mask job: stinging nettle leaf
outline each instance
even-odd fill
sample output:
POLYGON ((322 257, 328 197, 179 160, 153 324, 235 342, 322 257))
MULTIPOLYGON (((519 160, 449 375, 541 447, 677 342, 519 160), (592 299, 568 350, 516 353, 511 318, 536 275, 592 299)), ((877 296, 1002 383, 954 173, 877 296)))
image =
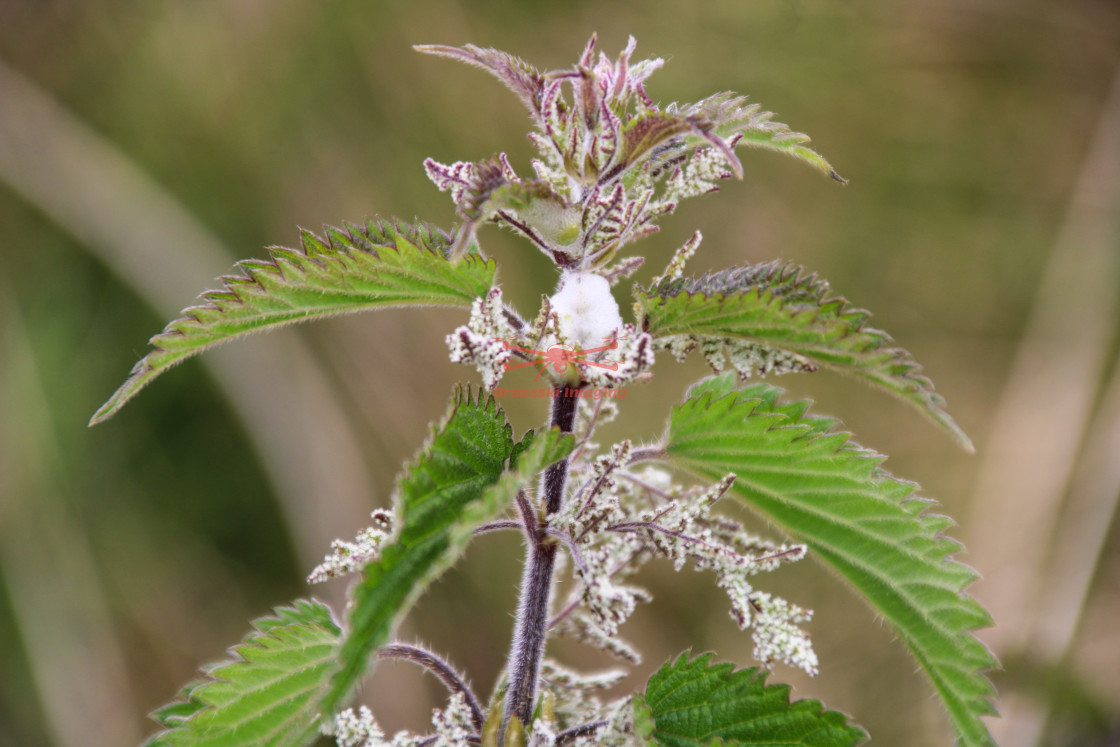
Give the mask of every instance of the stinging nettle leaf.
POLYGON ((405 306, 470 306, 476 298, 485 294, 493 283, 497 265, 473 253, 454 263, 447 258, 449 238, 429 224, 406 225, 378 219, 361 226, 348 225, 344 230, 328 228, 325 240, 308 231, 302 232, 301 249, 269 248, 270 260, 245 260, 234 265, 242 274, 221 277, 224 289, 202 293, 199 304, 183 310, 182 315, 149 341, 154 349, 135 365, 128 379, 92 417, 91 426, 110 417, 150 381, 182 360, 229 340, 299 322, 375 309, 405 306))
MULTIPOLYGON (((747 104, 747 97, 731 92, 722 92, 683 108, 681 113, 708 121, 714 135, 736 146, 744 146, 777 151, 797 158, 816 168, 842 184, 847 183, 820 154, 808 147, 810 136, 792 130, 788 125, 773 121, 774 113, 763 110, 759 104, 747 104)), ((670 107, 670 111, 676 112, 676 107, 670 107)))
POLYGON ((231 650, 236 659, 209 667, 205 678, 182 689, 178 700, 153 712, 153 718, 168 729, 150 738, 145 745, 173 747, 212 744, 227 747, 283 747, 309 744, 315 739, 323 689, 337 667, 336 657, 340 632, 327 607, 319 602, 299 600, 291 607, 275 609, 275 616, 254 621, 254 631, 231 650))
POLYGON ((792 265, 775 261, 706 274, 700 277, 666 278, 649 289, 635 288, 635 295, 644 328, 658 340, 691 339, 700 342, 728 340, 750 342, 801 356, 811 362, 856 377, 915 406, 967 450, 974 451, 970 439, 945 410, 945 402, 908 351, 892 346, 893 339, 886 333, 866 325, 870 313, 850 307, 845 299, 828 295, 829 283, 792 265))
POLYGON ((915 496, 916 485, 895 478, 880 467, 885 457, 852 443, 847 433, 837 431, 835 420, 807 414, 808 402, 780 403, 780 389, 761 383, 735 392, 730 374, 703 383, 672 413, 666 452, 673 462, 702 479, 713 480, 731 471, 738 476, 730 492, 810 549, 810 554, 822 560, 853 585, 894 628, 933 683, 949 714, 962 746, 993 744, 981 716, 995 713, 990 700, 995 691, 983 672, 999 664, 971 631, 993 624, 987 612, 963 590, 978 574, 950 557, 961 545, 939 533, 952 523, 944 517, 925 513, 930 502, 915 496))
POLYGON ((711 664, 712 654, 705 654, 690 660, 690 652, 685 652, 652 675, 644 693, 635 698, 635 723, 637 731, 650 743, 665 747, 697 747, 721 744, 729 746, 739 744, 767 747, 851 747, 867 739, 864 730, 848 723, 848 717, 841 713, 823 710, 820 702, 815 700, 790 701, 789 685, 766 685, 767 672, 757 667, 735 671, 731 664, 711 664))
POLYGON ((528 63, 506 52, 491 48, 481 48, 471 44, 460 47, 437 45, 414 45, 413 49, 422 53, 431 54, 457 60, 482 69, 492 74, 518 96, 535 117, 539 117, 541 112, 541 99, 544 86, 544 78, 538 70, 528 63))
POLYGON ((615 171, 621 171, 640 161, 647 154, 670 141, 675 137, 689 133, 701 134, 705 129, 710 129, 710 124, 700 118, 674 114, 660 111, 644 111, 625 124, 622 133, 622 151, 615 171))
POLYGON ((515 445, 505 416, 492 397, 473 396, 469 388, 460 388, 446 417, 434 428, 424 448, 400 476, 396 495, 399 531, 394 540, 383 547, 380 557, 365 568, 362 581, 354 590, 347 635, 340 651, 341 666, 330 687, 324 707, 328 712, 338 709, 370 665, 371 653, 389 640, 397 623, 429 584, 461 555, 475 528, 509 506, 517 492, 547 466, 567 455, 575 440, 556 429, 526 437, 527 445, 515 445), (507 472, 504 466, 517 448, 517 468, 507 472))

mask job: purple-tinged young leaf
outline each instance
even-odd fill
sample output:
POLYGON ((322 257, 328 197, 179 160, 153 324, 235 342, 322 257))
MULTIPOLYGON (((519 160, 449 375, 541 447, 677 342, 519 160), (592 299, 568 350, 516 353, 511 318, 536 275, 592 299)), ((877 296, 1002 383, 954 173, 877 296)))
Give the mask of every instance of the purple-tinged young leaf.
POLYGON ((622 155, 604 179, 612 179, 640 161, 657 148, 682 135, 690 133, 705 136, 705 127, 711 127, 698 117, 684 116, 658 111, 648 111, 640 114, 633 118, 624 126, 623 135, 622 155))
POLYGON ((592 65, 594 49, 597 42, 597 33, 592 33, 592 34, 584 49, 579 62, 579 66, 585 68, 590 68, 592 65))
POLYGON ((480 48, 474 45, 468 44, 461 47, 434 45, 414 45, 414 49, 421 52, 458 60, 485 70, 496 77, 518 96, 535 118, 540 119, 542 93, 544 86, 544 78, 536 68, 511 54, 491 48, 480 48))

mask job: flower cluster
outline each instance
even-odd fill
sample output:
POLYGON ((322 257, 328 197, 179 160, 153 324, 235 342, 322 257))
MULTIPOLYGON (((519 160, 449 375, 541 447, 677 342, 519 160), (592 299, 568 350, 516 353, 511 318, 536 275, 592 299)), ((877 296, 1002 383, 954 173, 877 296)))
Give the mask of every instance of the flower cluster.
POLYGON ((445 709, 433 709, 432 722, 434 735, 418 736, 405 731, 398 732, 391 740, 387 740, 382 729, 367 706, 360 706, 357 712, 348 708, 336 715, 333 721, 324 723, 321 727, 321 734, 333 737, 339 747, 466 747, 477 742, 477 736, 471 728, 471 712, 462 693, 453 695, 445 709))
POLYGON ((511 347, 507 341, 517 338, 504 309, 500 288, 492 288, 486 296, 475 300, 468 324, 460 327, 446 337, 452 363, 474 364, 480 373, 484 386, 491 389, 499 382, 512 356, 511 347))
POLYGON ((599 714, 604 706, 600 694, 613 687, 623 680, 627 674, 624 670, 612 670, 590 674, 580 673, 566 667, 547 657, 542 663, 541 676, 541 686, 552 698, 552 709, 559 726, 566 728, 574 727, 586 722, 589 714, 599 714))
POLYGON ((354 543, 335 539, 331 544, 331 553, 325 557, 323 562, 313 570, 307 579, 308 583, 318 583, 359 571, 368 563, 378 558, 381 546, 393 533, 393 519, 389 512, 379 509, 371 513, 373 525, 362 530, 357 536, 354 543))
POLYGON ((655 349, 668 351, 677 361, 683 361, 690 352, 699 348, 706 361, 715 373, 720 373, 730 368, 738 373, 740 380, 750 379, 753 375, 763 376, 814 372, 818 367, 803 356, 757 343, 729 338, 712 338, 689 335, 667 335, 656 339, 655 349))
POLYGON ((684 489, 674 484, 668 473, 649 465, 640 471, 631 468, 635 450, 628 440, 614 445, 608 453, 592 458, 593 448, 585 447, 571 465, 574 486, 562 511, 552 523, 553 530, 569 548, 579 586, 579 596, 572 599, 555 620, 557 631, 600 647, 628 661, 636 661, 636 653, 618 639, 618 628, 632 613, 638 603, 649 599, 645 590, 624 582, 646 561, 657 556, 669 558, 678 572, 690 559, 696 571, 711 570, 731 601, 731 616, 742 629, 751 628, 756 658, 768 664, 777 660, 816 675, 818 663, 807 634, 796 625, 808 621, 812 613, 754 588, 749 578, 805 557, 806 546, 772 543, 748 534, 739 522, 711 511, 736 479, 731 473, 715 484, 684 489))

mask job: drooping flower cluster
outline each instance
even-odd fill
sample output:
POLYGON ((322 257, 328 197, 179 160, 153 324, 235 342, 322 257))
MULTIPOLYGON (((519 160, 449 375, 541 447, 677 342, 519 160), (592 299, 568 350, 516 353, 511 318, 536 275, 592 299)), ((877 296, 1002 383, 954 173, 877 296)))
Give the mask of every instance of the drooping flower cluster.
POLYGON ((802 356, 787 351, 748 341, 718 338, 703 338, 690 335, 667 335, 656 340, 655 349, 668 351, 677 361, 683 361, 689 353, 698 348, 708 364, 716 374, 729 369, 735 370, 741 380, 746 380, 755 375, 762 376, 812 372, 817 370, 817 366, 802 356))
POLYGON ((338 539, 331 542, 331 553, 325 557, 323 562, 313 570, 307 579, 308 583, 318 583, 359 571, 368 563, 378 558, 382 544, 393 534, 393 520, 391 514, 387 511, 379 509, 371 513, 373 524, 360 532, 353 543, 338 539))
MULTIPOLYGON (((691 559, 696 570, 712 570, 731 601, 731 616, 743 630, 750 627, 758 660, 768 663, 780 661, 815 675, 818 666, 808 635, 796 625, 808 621, 812 613, 754 588, 749 578, 805 557, 806 546, 771 543, 748 534, 740 523, 710 510, 734 483, 735 475, 728 475, 714 485, 684 489, 674 484, 670 475, 658 467, 633 468, 634 447, 628 440, 614 445, 608 453, 593 457, 596 447, 586 442, 570 467, 574 486, 561 513, 551 522, 555 534, 563 539, 572 557, 574 575, 579 583, 579 594, 568 603, 553 622, 557 631, 600 647, 625 660, 636 661, 636 652, 618 638, 618 628, 632 614, 638 602, 648 601, 648 592, 625 582, 645 561, 657 556, 669 558, 678 572, 691 559)), ((586 404, 582 419, 589 424, 596 413, 586 404)))
POLYGON ((491 390, 502 377, 512 356, 511 340, 518 341, 515 331, 506 315, 500 288, 493 288, 485 297, 477 299, 472 306, 471 316, 466 326, 461 326, 445 338, 450 351, 451 363, 474 364, 480 373, 484 385, 491 390))
POLYGON ((547 658, 542 662, 541 677, 541 685, 544 691, 552 697, 552 709, 559 725, 566 729, 586 722, 589 714, 597 714, 604 708, 603 703, 599 696, 626 678, 627 672, 615 669, 591 674, 581 673, 564 666, 553 660, 547 658))

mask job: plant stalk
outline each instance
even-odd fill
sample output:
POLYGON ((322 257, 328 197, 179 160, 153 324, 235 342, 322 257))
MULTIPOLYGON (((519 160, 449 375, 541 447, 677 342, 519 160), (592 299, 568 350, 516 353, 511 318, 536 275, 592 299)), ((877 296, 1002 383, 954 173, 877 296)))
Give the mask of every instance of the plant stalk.
MULTIPOLYGON (((534 527, 535 536, 530 537, 520 591, 520 600, 508 670, 509 680, 501 731, 503 735, 510 716, 516 716, 525 726, 530 722, 547 632, 549 606, 555 560, 558 545, 546 537, 546 526, 534 527)), ((546 511, 545 526, 549 517, 561 509, 570 461, 566 458, 544 470, 542 488, 546 511)), ((553 401, 549 425, 571 434, 578 406, 581 384, 573 387, 565 386, 553 401)))

